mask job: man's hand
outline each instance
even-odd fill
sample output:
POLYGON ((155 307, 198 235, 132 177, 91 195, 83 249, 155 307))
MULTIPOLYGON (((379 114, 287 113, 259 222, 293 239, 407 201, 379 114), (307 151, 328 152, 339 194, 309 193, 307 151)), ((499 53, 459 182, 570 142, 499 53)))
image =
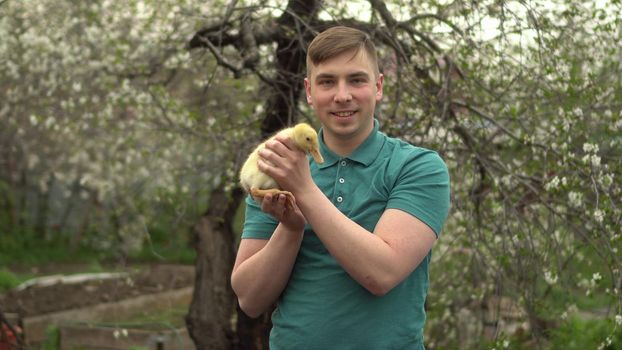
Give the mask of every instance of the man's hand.
POLYGON ((291 192, 295 196, 297 192, 304 191, 315 184, 310 174, 309 161, 306 154, 300 150, 294 145, 292 140, 286 137, 277 136, 274 140, 269 141, 265 144, 265 148, 259 151, 259 155, 258 168, 263 172, 272 177, 279 185, 281 189, 291 192))
POLYGON ((306 223, 304 216, 295 203, 287 206, 287 197, 281 194, 274 196, 271 194, 267 194, 262 201, 261 206, 262 211, 274 217, 283 225, 289 229, 295 231, 302 231, 306 223))

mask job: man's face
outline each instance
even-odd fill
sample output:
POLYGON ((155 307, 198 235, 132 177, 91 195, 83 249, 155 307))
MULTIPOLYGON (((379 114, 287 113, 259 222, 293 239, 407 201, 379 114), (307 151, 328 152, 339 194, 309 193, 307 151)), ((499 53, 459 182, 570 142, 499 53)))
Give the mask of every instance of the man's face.
POLYGON ((363 142, 373 128, 373 119, 376 102, 382 99, 383 75, 376 76, 374 68, 364 49, 357 52, 348 51, 319 64, 311 67, 310 77, 305 78, 305 87, 307 94, 307 101, 315 111, 323 126, 325 142, 330 145, 334 141, 351 143, 357 145, 363 142))

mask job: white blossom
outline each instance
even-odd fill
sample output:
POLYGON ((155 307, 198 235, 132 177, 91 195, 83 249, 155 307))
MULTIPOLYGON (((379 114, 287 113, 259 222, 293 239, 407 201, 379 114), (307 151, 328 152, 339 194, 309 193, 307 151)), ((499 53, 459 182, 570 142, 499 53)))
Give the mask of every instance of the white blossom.
POLYGON ((558 279, 558 276, 550 271, 549 270, 545 270, 544 273, 544 277, 547 284, 552 285, 556 283, 558 279))
POLYGON ((45 122, 45 127, 49 129, 51 129, 54 125, 56 123, 56 119, 52 116, 51 116, 47 118, 45 122))
POLYGON ((604 219, 604 215, 605 215, 603 211, 599 209, 596 209, 593 214, 594 215, 594 219, 599 223, 602 223, 604 219))
POLYGON ((501 177, 501 183, 505 186, 511 186, 512 182, 512 176, 510 175, 505 175, 501 177))
POLYGON ((583 145, 583 151, 587 153, 596 153, 599 151, 599 147, 597 144, 585 143, 583 145))
POLYGON ((576 208, 581 206, 583 203, 583 195, 584 194, 572 191, 568 194, 569 203, 571 206, 576 208))
POLYGON ((602 278, 601 274, 598 272, 597 272, 593 274, 592 279, 593 283, 600 281, 602 278))
POLYGON ((38 155, 33 153, 32 153, 28 155, 27 160, 27 165, 28 169, 32 169, 36 167, 40 162, 40 159, 38 155))
POLYGON ((495 235, 494 239, 494 243, 497 244, 501 244, 503 241, 502 237, 499 235, 495 235))
POLYGON ((601 159, 598 155, 592 154, 593 155, 587 154, 582 158, 582 162, 585 164, 589 164, 594 167, 599 167, 601 163, 601 159))
POLYGON ((611 110, 609 109, 607 109, 604 113, 605 117, 610 118, 611 118, 613 114, 611 110))
POLYGON ((556 176, 544 186, 547 191, 550 191, 558 188, 559 187, 560 179, 556 176))
POLYGON ((600 157, 596 155, 592 155, 590 158, 592 166, 597 167, 599 167, 601 164, 601 157, 600 157))

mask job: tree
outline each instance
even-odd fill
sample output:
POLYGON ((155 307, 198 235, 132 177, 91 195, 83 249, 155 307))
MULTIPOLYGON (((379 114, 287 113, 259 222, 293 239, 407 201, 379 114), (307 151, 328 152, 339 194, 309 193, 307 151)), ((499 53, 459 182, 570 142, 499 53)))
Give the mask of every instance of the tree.
MULTIPOLYGON (((312 35, 335 23, 355 26, 368 32, 381 48, 384 74, 388 76, 387 91, 392 99, 380 107, 386 129, 393 134, 440 151, 448 163, 455 178, 453 194, 454 214, 439 245, 443 256, 455 273, 443 274, 435 281, 442 292, 432 308, 459 311, 478 303, 487 308, 495 297, 508 297, 525 316, 534 341, 541 346, 556 315, 565 315, 572 296, 561 305, 551 302, 561 290, 556 284, 563 274, 564 288, 608 295, 609 305, 620 314, 619 234, 614 232, 621 218, 617 196, 621 188, 612 180, 620 175, 620 144, 613 138, 619 127, 620 104, 615 102, 620 93, 619 67, 614 63, 621 52, 602 44, 620 35, 617 18, 569 2, 557 7, 519 3, 491 2, 441 4, 430 1, 397 10, 398 3, 369 0, 369 21, 351 17, 346 6, 328 2, 290 1, 282 12, 264 2, 251 7, 232 0, 221 20, 211 23, 196 33, 189 47, 204 47, 212 53, 220 65, 236 75, 254 74, 276 92, 267 98, 263 124, 264 136, 299 117, 307 117, 309 111, 300 106, 300 82, 303 76, 302 56, 312 35), (594 265, 587 277, 576 261, 586 260, 594 265), (276 47, 273 57, 257 58, 263 47, 276 47), (573 124, 584 130, 594 130, 591 134, 567 134, 573 124), (467 286, 458 276, 470 276, 467 286), (484 28, 486 22, 495 24, 495 28, 484 28), (465 263, 460 267, 453 265, 457 260, 465 263)), ((432 323, 431 332, 457 332, 450 313, 432 323)), ((447 343, 432 337, 433 344, 456 345, 454 337, 447 343)), ((498 311, 490 322, 498 323, 501 317, 498 311)), ((605 7, 620 7, 615 1, 605 7)))
POLYGON ((611 332, 619 332, 622 323, 620 201, 622 105, 620 30, 619 2, 611 0, 596 8, 568 1, 555 4, 494 1, 461 2, 369 0, 345 3, 334 1, 289 1, 281 6, 269 1, 129 1, 122 4, 103 0, 81 3, 69 1, 0 2, 0 163, 0 232, 6 236, 29 232, 47 239, 62 234, 124 255, 145 241, 156 227, 178 232, 192 225, 197 251, 197 287, 187 322, 197 347, 265 348, 265 322, 252 322, 237 310, 237 327, 225 321, 236 318, 235 303, 228 280, 235 248, 230 225, 243 196, 235 183, 238 166, 255 142, 283 126, 303 118, 314 123, 310 110, 301 98, 305 48, 316 32, 335 24, 352 25, 369 33, 379 48, 382 72, 386 75, 385 99, 377 112, 384 131, 418 145, 438 150, 451 169, 453 210, 442 235, 434 249, 426 337, 429 347, 459 348, 470 338, 472 348, 484 341, 515 341, 545 349, 551 330, 581 313, 596 311, 611 332), (507 304, 526 335, 502 325, 510 320, 500 310, 507 304), (472 322, 465 328, 455 315, 466 316, 472 322))
POLYGON ((148 238, 148 227, 158 223, 165 225, 181 220, 197 220, 192 216, 205 208, 204 198, 229 170, 219 164, 235 163, 236 153, 231 154, 226 144, 252 123, 251 93, 246 97, 238 92, 253 86, 243 80, 230 85, 219 83, 219 89, 208 89, 214 80, 220 79, 214 63, 199 56, 193 58, 185 48, 185 40, 196 28, 187 14, 201 12, 201 5, 193 1, 162 2, 156 7, 142 1, 133 1, 120 4, 103 1, 84 3, 43 1, 36 4, 9 2, 3 4, 0 30, 3 36, 0 94, 4 102, 0 112, 1 158, 4 165, 0 174, 0 202, 3 208, 1 224, 3 234, 33 232, 45 239, 60 234, 69 235, 77 242, 83 237, 97 245, 130 250, 148 238), (247 115, 225 124, 215 122, 233 114, 247 115), (162 220, 161 211, 185 215, 165 215, 169 220, 162 220), (242 95, 235 102, 227 97, 233 94, 242 95), (180 202, 185 202, 184 207, 174 207, 180 202))

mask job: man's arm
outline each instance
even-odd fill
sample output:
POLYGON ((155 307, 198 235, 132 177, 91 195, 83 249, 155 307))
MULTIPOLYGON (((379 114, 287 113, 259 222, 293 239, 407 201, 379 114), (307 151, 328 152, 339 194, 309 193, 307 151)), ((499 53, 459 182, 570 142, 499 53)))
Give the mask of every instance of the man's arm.
POLYGON ((300 209, 324 245, 346 271, 361 285, 375 295, 384 295, 408 276, 419 264, 428 253, 436 239, 436 235, 430 227, 412 215, 397 209, 389 209, 384 212, 372 234, 341 213, 320 190, 311 178, 307 158, 303 153, 296 150, 290 140, 282 138, 266 143, 266 147, 260 153, 259 169, 274 178, 282 188, 293 193, 300 209))
POLYGON ((309 191, 295 194, 299 206, 316 233, 327 249, 351 277, 373 294, 380 296, 385 294, 402 281, 417 267, 428 253, 436 239, 436 235, 427 225, 408 213, 395 209, 389 209, 384 212, 372 234, 341 213, 317 187, 309 191))
POLYGON ((261 239, 242 239, 238 251, 231 278, 232 287, 237 296, 241 309, 251 317, 257 317, 267 310, 274 304, 285 287, 288 281, 302 241, 305 221, 298 209, 285 208, 285 196, 281 195, 278 199, 267 194, 262 203, 262 210, 276 217, 281 221, 269 240, 261 239))

